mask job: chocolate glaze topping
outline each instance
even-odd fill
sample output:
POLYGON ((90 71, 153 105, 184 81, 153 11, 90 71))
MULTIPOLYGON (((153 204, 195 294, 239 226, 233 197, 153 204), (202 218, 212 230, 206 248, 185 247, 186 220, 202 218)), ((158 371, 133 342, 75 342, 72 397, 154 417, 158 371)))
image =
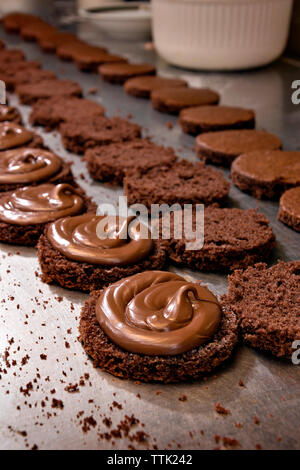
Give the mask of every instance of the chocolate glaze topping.
POLYGON ((148 239, 144 239, 140 233, 139 226, 134 227, 131 231, 131 237, 128 236, 128 224, 133 219, 117 218, 114 224, 112 219, 110 219, 105 216, 98 216, 89 213, 78 216, 61 219, 49 225, 47 232, 47 237, 53 246, 68 258, 77 261, 100 265, 111 266, 121 266, 136 263, 147 257, 153 247, 153 243, 149 235, 148 239), (104 228, 108 226, 111 231, 108 238, 100 238, 104 228), (101 232, 101 221, 103 225, 101 232), (108 224, 103 222, 108 221, 108 224))
POLYGON ((11 122, 4 122, 0 124, 0 150, 6 150, 17 147, 23 146, 30 142, 33 136, 32 133, 21 126, 11 122))
POLYGON ((96 317, 102 329, 112 341, 124 349, 132 352, 150 355, 177 355, 193 349, 208 341, 213 336, 217 329, 221 318, 221 308, 215 296, 206 288, 198 284, 189 282, 182 277, 170 272, 154 271, 147 271, 121 280, 105 289, 98 299, 96 306, 96 317))
POLYGON ((12 121, 18 117, 18 113, 15 108, 5 105, 1 105, 0 108, 0 122, 8 121, 12 121))
POLYGON ((0 220, 5 223, 22 225, 39 224, 50 222, 65 216, 78 214, 84 210, 84 202, 81 196, 78 195, 73 187, 68 184, 41 184, 43 185, 24 187, 11 192, 7 193, 0 197, 0 220))
POLYGON ((30 183, 42 181, 57 173, 61 169, 62 163, 60 158, 51 152, 39 149, 21 148, 3 152, 0 156, 0 183, 30 183))

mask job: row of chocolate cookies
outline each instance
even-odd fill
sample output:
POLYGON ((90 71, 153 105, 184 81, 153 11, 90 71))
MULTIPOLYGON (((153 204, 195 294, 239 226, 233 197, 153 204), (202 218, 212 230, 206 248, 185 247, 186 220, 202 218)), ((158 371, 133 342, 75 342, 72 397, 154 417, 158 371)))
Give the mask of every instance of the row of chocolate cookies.
MULTIPOLYGON (((165 357, 161 350, 159 356, 152 351, 145 350, 145 344, 143 354, 130 354, 131 359, 130 366, 126 372, 126 362, 128 362, 128 351, 137 352, 131 343, 135 341, 135 337, 126 336, 128 328, 125 321, 125 344, 124 335, 119 338, 113 335, 110 321, 105 327, 105 318, 101 320, 101 315, 96 315, 97 321, 91 316, 86 324, 87 307, 89 316, 93 313, 88 304, 83 312, 81 323, 81 337, 86 349, 99 365, 116 375, 139 378, 143 380, 156 380, 169 381, 180 380, 193 377, 194 378, 206 372, 226 358, 230 353, 233 345, 236 341, 236 332, 233 321, 230 325, 229 337, 224 336, 224 331, 216 318, 215 323, 220 341, 209 341, 208 348, 202 347, 195 348, 184 358, 184 351, 181 355, 175 348, 173 354, 170 349, 170 338, 168 338, 168 350, 165 357), (108 357, 110 358, 110 366, 106 366, 108 357), (166 369, 165 373, 161 372, 164 367, 166 369), (209 352, 214 353, 212 358, 209 352), (174 373, 175 366, 178 371, 174 373), (103 330, 107 335, 103 336, 103 330), (185 368, 188 362, 189 367, 185 368), (110 337, 114 341, 109 341, 110 337), (120 347, 118 347, 118 339, 120 347)), ((150 277, 158 278, 159 272, 144 276, 143 283, 150 277)), ((154 327, 160 331, 161 325, 158 317, 158 321, 154 319, 154 327)), ((171 300, 175 301, 185 297, 176 293, 171 300)), ((133 308, 132 326, 136 328, 135 312, 133 308)), ((137 281, 133 279, 123 280, 136 286, 137 281)), ((112 286, 111 290, 121 290, 121 286, 112 286)), ((215 339, 215 331, 209 334, 215 339)), ((141 348, 141 342, 137 336, 139 348, 141 348)), ((154 336, 150 335, 149 339, 153 342, 154 336)), ((202 297, 202 304, 207 303, 202 297)), ((179 304, 189 303, 184 300, 179 304)), ((182 341, 187 339, 183 334, 182 341)), ((109 298, 109 288, 106 294, 109 298)), ((173 325, 176 333, 176 324, 173 325)), ((169 273, 162 273, 169 276, 169 273)), ((164 309, 168 312, 168 308, 164 309)), ((224 324, 224 311, 223 319, 224 324)))

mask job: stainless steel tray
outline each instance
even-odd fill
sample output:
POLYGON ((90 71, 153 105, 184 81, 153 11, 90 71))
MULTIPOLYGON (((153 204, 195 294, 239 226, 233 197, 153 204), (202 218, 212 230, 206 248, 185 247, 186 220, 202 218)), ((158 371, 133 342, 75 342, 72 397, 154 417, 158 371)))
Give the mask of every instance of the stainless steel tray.
MULTIPOLYGON (((0 448, 5 449, 22 449, 36 445, 41 449, 127 449, 130 444, 138 448, 157 448, 210 449, 217 447, 215 434, 237 439, 242 449, 254 449, 258 445, 265 449, 295 449, 299 447, 300 393, 300 368, 289 363, 280 361, 244 347, 239 347, 230 361, 205 381, 178 385, 148 385, 119 380, 93 367, 77 339, 80 308, 88 296, 43 284, 36 274, 39 270, 35 250, 1 245, 0 262, 1 281, 0 318, 0 448), (133 414, 141 421, 130 431, 130 435, 141 429, 149 435, 144 443, 138 443, 125 436, 107 441, 98 435, 110 430, 102 422, 104 416, 110 416, 113 422, 112 430, 128 415, 133 414), (71 383, 76 384, 84 374, 90 374, 77 393, 69 393, 64 389, 71 383), (220 416, 214 411, 217 401, 230 410, 230 416, 220 416), (51 408, 53 398, 63 400, 64 409, 51 408), (84 426, 83 419, 92 415, 97 423, 84 426), (26 397, 26 385, 31 382, 33 387, 26 397), (8 348, 9 353, 7 366, 4 352, 8 348), (115 401, 123 405, 121 409, 111 403, 115 401), (255 415, 261 423, 255 424, 255 415), (241 379, 245 387, 238 385, 241 379), (187 400, 180 401, 184 394, 187 400)), ((151 51, 146 51, 141 44, 118 42, 100 36, 89 24, 83 22, 72 26, 83 38, 104 44, 113 52, 127 55, 133 61, 155 62, 160 73, 186 78, 192 86, 211 86, 221 92, 222 103, 255 108, 257 115, 257 127, 276 133, 283 139, 285 149, 299 149, 300 108, 291 103, 291 82, 299 77, 299 67, 283 60, 263 69, 240 73, 194 73, 170 67, 151 51)), ((130 113, 145 129, 145 135, 151 135, 156 142, 174 147, 182 158, 195 159, 193 149, 194 139, 182 133, 175 117, 155 112, 147 101, 126 96, 121 87, 106 84, 96 75, 79 73, 73 64, 60 62, 55 56, 42 54, 35 44, 21 42, 17 35, 6 35, 2 29, 0 35, 11 47, 23 48, 28 58, 41 60, 45 68, 53 69, 60 77, 72 78, 83 85, 85 92, 95 86, 100 92, 89 97, 106 106, 108 116, 118 114, 125 117, 130 113), (175 125, 171 131, 164 124, 168 121, 175 125)), ((278 205, 273 202, 258 202, 232 186, 230 194, 231 204, 243 208, 257 207, 268 216, 277 238, 273 261, 299 259, 299 235, 276 220, 278 205)), ((74 172, 87 192, 99 202, 116 200, 122 190, 113 190, 91 181, 80 158, 67 153, 61 146, 59 136, 45 133, 41 128, 41 133, 51 148, 67 159, 74 161, 74 172)), ((226 292, 226 276, 183 270, 196 279, 203 279, 218 296, 226 292)), ((26 119, 31 108, 21 106, 22 113, 26 119)), ((12 95, 11 104, 17 104, 16 98, 12 95)))

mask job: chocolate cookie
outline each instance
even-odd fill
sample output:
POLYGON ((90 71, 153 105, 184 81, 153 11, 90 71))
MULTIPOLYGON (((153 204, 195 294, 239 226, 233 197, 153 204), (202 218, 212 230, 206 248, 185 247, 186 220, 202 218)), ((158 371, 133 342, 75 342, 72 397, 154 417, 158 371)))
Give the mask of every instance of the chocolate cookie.
POLYGON ((143 98, 150 98, 151 92, 155 90, 164 88, 173 87, 186 87, 188 83, 184 80, 175 78, 170 78, 155 76, 144 76, 140 77, 135 77, 130 79, 125 82, 124 87, 125 91, 129 94, 136 97, 143 98))
POLYGON ((300 232, 300 186, 290 189, 283 193, 280 199, 279 208, 278 219, 290 227, 299 232, 300 232))
POLYGON ((27 85, 34 84, 35 85, 46 80, 55 80, 56 78, 55 73, 49 70, 28 67, 26 70, 22 69, 18 71, 12 76, 9 79, 9 86, 11 90, 15 90, 17 88, 22 85, 29 84, 27 85))
POLYGON ((21 85, 16 88, 16 93, 18 94, 20 102, 23 104, 31 105, 35 103, 38 99, 46 99, 55 96, 63 97, 67 96, 82 97, 82 90, 79 84, 70 80, 59 80, 53 79, 51 80, 44 80, 38 83, 32 84, 27 84, 21 85))
POLYGON ((243 272, 239 270, 229 276, 229 285, 227 298, 224 300, 228 309, 237 316, 240 332, 244 341, 254 348, 268 352, 278 357, 283 357, 291 361, 293 351, 293 342, 300 339, 300 318, 299 314, 300 308, 299 288, 300 284, 300 261, 290 262, 281 262, 269 268, 265 264, 261 263, 249 268, 243 272))
POLYGON ((108 182, 115 185, 122 185, 126 171, 136 168, 143 169, 149 169, 161 165, 167 166, 173 163, 176 158, 173 149, 160 146, 153 143, 145 139, 140 139, 132 141, 108 145, 101 147, 96 147, 86 151, 84 159, 86 161, 88 170, 91 176, 94 180, 98 180, 102 182, 108 182))
POLYGON ((192 283, 173 273, 158 271, 147 271, 124 279, 101 291, 94 291, 82 309, 79 329, 81 341, 86 352, 93 360, 94 366, 120 378, 149 382, 171 383, 196 379, 206 375, 229 358, 237 342, 237 324, 235 316, 220 304, 212 293, 199 283, 192 283), (103 301, 107 302, 104 310, 103 301))
POLYGON ((51 53, 55 53, 57 48, 62 45, 68 43, 72 42, 77 39, 75 34, 57 31, 49 31, 41 35, 37 38, 39 45, 44 52, 51 53))
POLYGON ((5 47, 5 45, 3 41, 1 39, 0 42, 0 50, 4 49, 5 47))
POLYGON ((22 122, 22 117, 18 109, 14 107, 6 105, 0 105, 0 123, 6 122, 7 121, 12 122, 16 124, 21 124, 22 122))
POLYGON ((0 192, 5 192, 29 185, 36 185, 47 181, 54 184, 65 183, 74 184, 73 173, 70 168, 71 164, 63 161, 62 159, 53 153, 45 150, 21 147, 17 149, 5 151, 0 153, 0 192))
POLYGON ((92 117, 100 117, 105 113, 105 109, 96 102, 80 98, 65 96, 61 97, 55 96, 45 100, 38 100, 33 106, 30 116, 30 122, 35 125, 45 126, 48 131, 57 128, 63 122, 70 120, 75 116, 83 121, 92 117))
POLYGON ((161 204, 165 203, 171 205, 176 203, 183 204, 201 204, 224 203, 227 197, 230 185, 228 181, 223 177, 222 173, 199 162, 195 163, 184 160, 174 162, 171 166, 164 166, 147 169, 137 169, 127 172, 124 179, 124 192, 128 199, 129 204, 141 203, 149 207, 153 204, 161 204))
MULTIPOLYGON (((72 61, 73 59, 73 54, 78 51, 81 50, 85 51, 91 46, 85 42, 80 40, 78 38, 73 41, 68 42, 60 45, 56 48, 56 55, 62 60, 68 61, 72 61)), ((107 51, 103 48, 103 52, 107 51)))
MULTIPOLYGON (((235 208, 227 208, 207 207, 204 212, 204 241, 203 248, 200 244, 198 249, 191 249, 194 247, 186 244, 195 237, 195 234, 178 238, 174 238, 174 215, 171 219, 171 237, 168 242, 169 248, 169 256, 172 261, 201 271, 220 272, 227 272, 239 268, 244 268, 257 262, 268 258, 274 246, 275 238, 272 230, 269 226, 269 221, 265 216, 252 209, 247 210, 243 210, 235 208)), ((195 217, 187 214, 184 219, 185 229, 185 233, 190 234, 189 227, 193 227, 193 231, 197 230, 195 217)))
POLYGON ((37 20, 30 23, 20 27, 20 34, 23 39, 27 41, 37 41, 41 38, 50 33, 54 34, 58 32, 56 28, 50 25, 44 21, 40 19, 37 20))
POLYGON ((251 194, 259 199, 265 198, 270 199, 278 199, 285 190, 300 185, 300 152, 284 151, 276 150, 274 151, 259 151, 241 154, 233 163, 231 169, 231 176, 232 180, 241 190, 251 194))
POLYGON ((15 75, 21 72, 22 76, 26 78, 28 70, 29 72, 33 69, 40 69, 41 65, 39 61, 26 61, 22 60, 14 62, 6 63, 0 63, 0 80, 4 81, 6 86, 7 91, 14 92, 15 80, 15 75))
POLYGON ((43 141, 42 137, 26 129, 22 126, 14 123, 15 122, 0 122, 0 152, 3 151, 25 146, 31 148, 46 148, 43 141))
POLYGON ((110 54, 101 48, 93 47, 90 46, 85 49, 83 48, 77 48, 72 55, 72 59, 76 64, 80 71, 84 71, 93 72, 97 72, 99 66, 103 64, 120 63, 126 63, 127 59, 118 55, 114 55, 110 54))
POLYGON ((140 126, 123 119, 116 117, 110 119, 105 117, 91 117, 83 121, 79 119, 74 119, 61 124, 60 129, 63 144, 68 151, 79 154, 84 153, 88 148, 115 143, 123 142, 133 140, 141 136, 141 130, 140 126))
POLYGON ((215 105, 219 103, 220 95, 216 92, 206 88, 195 88, 171 87, 169 88, 165 88, 154 90, 151 94, 151 101, 153 108, 163 113, 178 114, 183 109, 197 106, 210 105, 215 105))
POLYGON ((110 83, 117 84, 123 84, 130 78, 139 76, 150 75, 155 75, 156 69, 153 65, 149 64, 135 64, 125 63, 123 64, 105 64, 100 66, 98 70, 102 78, 106 81, 110 83))
POLYGON ((197 135, 203 132, 207 132, 231 129, 251 129, 255 127, 255 114, 253 110, 235 107, 219 106, 199 106, 181 110, 179 118, 179 122, 184 132, 193 135, 197 135))
POLYGON ((5 65, 3 64, 8 64, 20 61, 24 61, 25 59, 25 55, 21 50, 9 49, 10 50, 2 49, 4 50, 0 50, 0 67, 5 65))
POLYGON ((34 186, 27 186, 8 192, 0 194, 0 242, 11 244, 27 246, 35 246, 47 223, 69 215, 75 215, 83 213, 91 207, 94 207, 81 188, 72 186, 68 184, 60 184, 56 185, 47 183, 34 186))
MULTIPOLYGON (((83 291, 90 291, 102 288, 127 276, 149 269, 160 269, 165 265, 166 251, 163 243, 149 239, 142 239, 139 234, 133 238, 129 237, 127 232, 127 238, 120 238, 116 236, 112 239, 99 239, 99 223, 107 217, 90 214, 64 218, 49 225, 46 229, 38 244, 38 255, 44 282, 58 284, 65 288, 83 291)), ((120 223, 121 227, 126 229, 127 219, 122 219, 120 223)))
POLYGON ((7 32, 12 33, 17 33, 19 32, 21 27, 32 22, 35 22, 40 19, 36 16, 24 13, 10 13, 1 18, 1 20, 4 28, 7 32))
POLYGON ((254 151, 275 150, 279 149, 283 146, 281 140, 273 134, 260 130, 229 130, 200 134, 196 139, 196 149, 198 157, 206 161, 217 165, 228 166, 241 154, 254 151))

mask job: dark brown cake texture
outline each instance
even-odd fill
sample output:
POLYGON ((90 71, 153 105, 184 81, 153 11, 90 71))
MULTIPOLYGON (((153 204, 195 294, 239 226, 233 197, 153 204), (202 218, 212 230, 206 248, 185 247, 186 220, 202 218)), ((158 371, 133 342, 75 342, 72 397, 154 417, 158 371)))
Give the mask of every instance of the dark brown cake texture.
POLYGON ((66 149, 76 154, 83 154, 88 148, 115 143, 123 142, 133 140, 141 136, 141 127, 124 119, 117 117, 110 118, 102 117, 91 117, 83 121, 75 118, 60 125, 60 131, 62 138, 62 142, 66 149))
POLYGON ((107 52, 101 48, 93 47, 87 47, 86 49, 82 48, 78 48, 72 55, 72 59, 81 71, 93 72, 97 72, 99 66, 104 64, 123 63, 127 63, 127 59, 119 55, 114 55, 107 52))
POLYGON ((18 94, 20 102, 23 104, 31 105, 35 103, 38 99, 46 99, 55 96, 61 97, 66 96, 82 97, 82 90, 79 84, 70 80, 60 80, 52 79, 50 80, 44 80, 38 83, 21 85, 16 88, 16 93, 18 94))
POLYGON ((68 183, 75 186, 74 178, 71 169, 71 163, 63 160, 52 152, 40 149, 36 149, 24 147, 21 147, 13 150, 3 151, 0 154, 0 192, 4 192, 11 191, 29 185, 35 185, 47 182, 55 184, 68 183))
POLYGON ((206 161, 217 165, 228 166, 241 154, 255 151, 276 150, 282 148, 282 143, 280 139, 273 134, 260 130, 245 129, 243 130, 231 130, 212 132, 200 134, 196 139, 196 149, 198 157, 206 161))
POLYGON ((135 77, 128 80, 124 83, 124 88, 127 93, 133 96, 140 98, 150 98, 151 93, 155 90, 167 87, 187 87, 188 84, 185 80, 176 78, 170 78, 158 76, 144 76, 140 77, 135 77))
MULTIPOLYGON (((55 283, 64 288, 88 292, 102 288, 125 277, 150 269, 154 270, 160 269, 164 266, 166 259, 166 253, 165 244, 157 240, 153 241, 153 245, 151 251, 147 256, 136 262, 120 265, 116 262, 111 265, 98 264, 85 261, 78 261, 68 257, 54 246, 49 239, 48 232, 48 227, 46 227, 44 233, 41 237, 38 244, 38 256, 40 265, 43 275, 42 280, 49 284, 55 283)), ((124 249, 131 240, 125 240, 124 245, 124 249)), ((106 254, 109 252, 109 247, 107 247, 106 254)), ((78 246, 79 251, 81 247, 78 246)))
POLYGON ((4 49, 5 48, 5 44, 1 39, 0 41, 0 50, 4 49))
POLYGON ((283 193, 280 199, 279 208, 278 219, 296 231, 300 232, 300 186, 290 189, 283 193))
POLYGON ((163 166, 146 169, 136 169, 126 172, 124 180, 124 192, 128 199, 129 204, 141 203, 149 207, 153 204, 161 204, 165 203, 171 205, 175 203, 184 204, 191 204, 202 203, 208 205, 214 203, 223 204, 227 197, 229 191, 230 185, 220 171, 210 168, 199 162, 193 163, 186 160, 173 162, 172 166, 163 166))
MULTIPOLYGON (((8 244, 33 247, 37 244, 39 237, 43 234, 45 227, 51 220, 55 220, 55 217, 49 217, 48 221, 43 223, 21 224, 16 221, 12 223, 3 218, 2 212, 2 203, 7 205, 5 201, 10 200, 12 195, 17 191, 22 197, 24 191, 30 190, 34 188, 44 193, 48 190, 49 186, 58 188, 61 186, 65 192, 65 190, 72 194, 76 194, 83 202, 82 209, 77 212, 80 213, 90 211, 95 212, 96 208, 95 204, 92 201, 78 185, 55 185, 47 183, 35 186, 30 186, 19 188, 13 191, 2 193, 0 195, 0 242, 8 244)), ((56 211, 56 208, 51 208, 55 211, 56 211)), ((10 205, 10 210, 13 208, 10 205)), ((28 207, 26 211, 28 213, 28 207)))
POLYGON ((151 102, 154 109, 164 113, 177 114, 185 108, 207 105, 218 105, 221 96, 216 92, 207 88, 196 88, 174 87, 166 88, 154 90, 151 94, 151 102))
POLYGON ((22 117, 18 109, 14 107, 0 104, 0 123, 2 123, 6 121, 12 122, 16 124, 22 124, 22 117))
POLYGON ((58 128, 61 123, 71 120, 75 116, 83 121, 92 117, 100 117, 104 115, 105 109, 97 103, 93 101, 75 97, 65 96, 61 97, 56 96, 43 100, 38 100, 33 106, 29 121, 34 125, 38 125, 46 127, 47 130, 58 128))
POLYGON ((43 138, 39 135, 26 129, 22 126, 13 122, 0 122, 0 152, 3 151, 24 146, 32 148, 47 148, 44 144, 43 138))
POLYGON ((299 294, 300 280, 300 261, 288 262, 281 262, 269 268, 266 264, 260 263, 243 271, 238 270, 229 277, 229 284, 228 293, 224 300, 229 310, 237 316, 241 336, 245 343, 257 349, 271 353, 275 356, 285 358, 291 361, 293 352, 293 342, 300 339, 300 298, 299 294))
POLYGON ((253 110, 236 107, 222 106, 202 106, 198 107, 195 107, 184 109, 180 112, 179 118, 179 122, 184 132, 189 134, 196 135, 205 132, 209 132, 230 129, 251 129, 255 127, 255 114, 253 110))
POLYGON ((300 151, 285 151, 276 150, 272 151, 259 151, 241 154, 233 163, 231 169, 231 177, 233 182, 241 190, 250 194, 259 199, 265 198, 268 199, 278 199, 285 190, 295 187, 300 185, 300 151))
POLYGON ((2 49, 4 50, 0 50, 0 67, 1 67, 5 64, 9 64, 14 62, 23 61, 25 60, 25 55, 21 50, 13 49, 8 49, 10 50, 2 49))
POLYGON ((33 84, 35 86, 37 84, 46 80, 55 80, 56 76, 54 72, 47 70, 36 68, 30 68, 30 67, 25 70, 27 71, 21 70, 17 71, 14 75, 9 78, 9 85, 12 90, 16 90, 20 86, 27 84, 29 85, 33 84))
POLYGON ((6 89, 11 92, 14 91, 15 83, 15 76, 20 73, 26 78, 28 71, 30 74, 32 69, 40 69, 41 65, 39 61, 31 61, 19 60, 21 61, 11 62, 9 64, 5 63, 0 63, 0 79, 4 81, 6 85, 6 89))
POLYGON ((160 146, 145 139, 140 139, 127 142, 117 143, 100 147, 95 147, 86 151, 84 158, 87 164, 88 171, 93 179, 103 182, 108 182, 115 185, 122 185, 126 171, 137 168, 142 169, 148 169, 162 165, 167 166, 173 163, 176 159, 173 149, 160 146))
POLYGON ((3 17, 2 17, 1 21, 5 30, 10 33, 17 33, 19 32, 21 27, 33 22, 35 22, 40 19, 36 16, 24 13, 17 13, 13 12, 8 14, 3 17))
POLYGON ((98 70, 102 78, 106 81, 113 84, 123 84, 129 79, 133 77, 148 75, 156 75, 156 69, 154 65, 148 64, 143 64, 119 63, 117 64, 105 64, 100 66, 98 70))
POLYGON ((103 370, 119 378, 148 382, 173 383, 191 380, 195 380, 207 375, 214 369, 230 357, 237 342, 237 324, 235 315, 228 311, 227 307, 222 307, 222 316, 218 329, 214 335, 208 342, 183 353, 175 355, 151 355, 135 353, 123 349, 111 340, 103 331, 96 317, 96 304, 102 292, 96 290, 82 308, 79 328, 80 339, 86 352, 92 359, 95 367, 99 367, 103 370))
POLYGON ((37 38, 39 45, 44 52, 51 53, 55 53, 57 48, 58 47, 62 45, 73 41, 77 39, 75 34, 57 31, 48 31, 44 33, 44 34, 37 38))
POLYGON ((27 41, 37 41, 41 38, 43 38, 46 34, 53 33, 57 33, 57 29, 53 26, 40 19, 38 19, 22 26, 21 26, 20 30, 20 34, 23 39, 27 41))
MULTIPOLYGON (((204 212, 204 243, 202 248, 198 250, 190 250, 186 249, 186 244, 189 240, 185 237, 176 240, 173 236, 173 226, 171 226, 171 238, 167 241, 169 248, 169 256, 171 260, 177 264, 187 266, 201 271, 220 272, 225 272, 232 271, 239 268, 244 268, 257 262, 267 259, 270 255, 275 243, 275 237, 266 217, 253 209, 245 210, 234 208, 227 208, 207 207, 204 212)), ((195 219, 193 215, 193 230, 195 230, 195 219)), ((190 219, 185 219, 185 223, 189 223, 190 219)), ((173 224, 173 216, 171 220, 173 224)))
MULTIPOLYGON (((78 38, 73 41, 72 41, 59 45, 56 49, 56 55, 62 60, 68 61, 72 61, 73 59, 73 55, 81 50, 83 54, 93 46, 90 45, 83 41, 78 38)), ((106 49, 102 48, 103 52, 106 52, 106 49)), ((98 49, 100 49, 99 46, 98 49)))

